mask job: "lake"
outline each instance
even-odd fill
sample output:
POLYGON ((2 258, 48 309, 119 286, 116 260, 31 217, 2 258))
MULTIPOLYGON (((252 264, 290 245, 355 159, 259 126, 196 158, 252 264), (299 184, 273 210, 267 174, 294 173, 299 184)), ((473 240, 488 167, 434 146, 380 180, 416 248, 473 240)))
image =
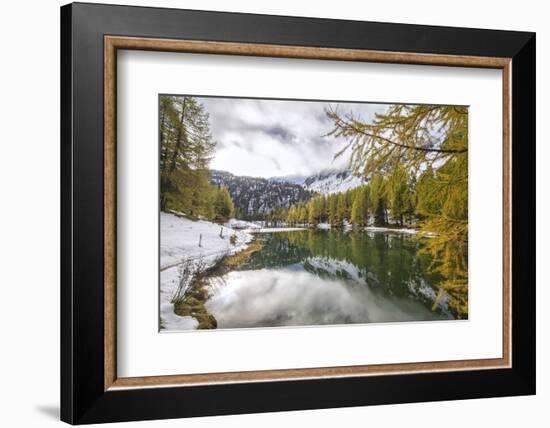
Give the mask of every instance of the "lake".
POLYGON ((428 271, 431 260, 427 255, 418 254, 421 245, 417 239, 407 234, 391 232, 357 232, 332 229, 266 233, 256 235, 256 239, 261 240, 264 246, 236 270, 209 279, 211 294, 204 306, 217 320, 218 328, 234 328, 300 326, 338 324, 423 321, 454 319, 443 298, 432 311, 438 292, 436 286, 442 278, 428 271))

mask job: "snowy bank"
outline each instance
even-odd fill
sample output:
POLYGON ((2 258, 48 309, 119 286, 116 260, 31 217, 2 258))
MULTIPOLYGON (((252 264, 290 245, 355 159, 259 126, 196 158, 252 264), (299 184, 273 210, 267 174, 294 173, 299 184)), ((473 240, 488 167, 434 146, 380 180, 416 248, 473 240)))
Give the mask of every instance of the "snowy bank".
POLYGON ((364 230, 371 232, 392 232, 396 233, 413 234, 417 234, 418 230, 410 228, 391 228, 385 227, 367 226, 364 230))
POLYGON ((262 226, 256 223, 243 220, 233 219, 228 220, 228 222, 224 225, 232 229, 238 229, 240 230, 244 229, 251 230, 261 229, 262 226))
POLYGON ((277 228, 262 228, 253 230, 249 230, 247 231, 254 234, 257 233, 264 233, 283 232, 298 231, 307 230, 306 228, 298 227, 279 227, 277 228))
POLYGON ((204 268, 209 268, 226 255, 230 255, 244 250, 253 239, 253 235, 247 231, 233 229, 203 220, 195 221, 172 214, 160 213, 160 303, 161 325, 163 329, 176 330, 185 330, 197 328, 198 322, 190 316, 180 317, 174 313, 174 305, 170 302, 178 284, 178 267, 187 260, 196 264, 200 263, 204 268))
POLYGON ((160 224, 160 265, 161 271, 179 264, 184 260, 202 258, 206 264, 211 265, 221 257, 227 254, 233 254, 244 249, 253 238, 251 234, 246 231, 239 231, 203 220, 194 221, 171 214, 161 213, 160 224), (230 240, 231 236, 235 236, 233 245, 230 240))

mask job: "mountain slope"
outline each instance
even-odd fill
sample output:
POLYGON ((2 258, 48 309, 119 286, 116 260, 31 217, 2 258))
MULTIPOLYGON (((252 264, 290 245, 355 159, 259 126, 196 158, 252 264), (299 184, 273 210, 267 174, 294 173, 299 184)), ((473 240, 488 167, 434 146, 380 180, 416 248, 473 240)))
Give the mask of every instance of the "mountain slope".
POLYGON ((343 170, 339 171, 335 170, 336 171, 330 171, 322 172, 316 175, 314 175, 305 179, 303 184, 304 188, 310 191, 325 194, 330 194, 344 192, 366 183, 363 178, 353 175, 349 170, 343 170))
POLYGON ((365 180, 352 174, 351 170, 326 170, 317 174, 306 176, 294 175, 278 177, 273 177, 268 180, 281 183, 286 182, 302 185, 305 189, 315 193, 328 194, 344 192, 366 183, 365 180))
POLYGON ((241 176, 236 176, 228 172, 216 170, 212 170, 210 182, 218 186, 223 186, 227 187, 235 206, 239 218, 254 220, 257 219, 263 219, 266 215, 279 208, 287 208, 299 202, 306 201, 311 198, 312 193, 301 185, 285 181, 278 181, 264 178, 241 176))

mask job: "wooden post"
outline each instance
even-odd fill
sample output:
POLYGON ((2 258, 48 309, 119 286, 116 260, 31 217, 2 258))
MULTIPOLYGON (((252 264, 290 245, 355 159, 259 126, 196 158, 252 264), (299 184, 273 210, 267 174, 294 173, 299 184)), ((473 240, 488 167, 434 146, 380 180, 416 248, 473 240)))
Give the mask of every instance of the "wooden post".
POLYGON ((202 247, 202 234, 200 234, 199 238, 199 242, 198 246, 201 247, 202 247))

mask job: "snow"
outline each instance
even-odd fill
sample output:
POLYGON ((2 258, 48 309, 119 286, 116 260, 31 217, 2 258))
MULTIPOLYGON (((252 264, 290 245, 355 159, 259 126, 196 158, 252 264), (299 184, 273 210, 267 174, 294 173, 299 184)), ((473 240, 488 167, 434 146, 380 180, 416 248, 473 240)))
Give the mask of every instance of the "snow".
MULTIPOLYGON (((284 232, 305 230, 305 227, 263 227, 266 222, 250 222, 242 220, 232 219, 224 225, 233 229, 241 230, 250 234, 263 233, 284 232)), ((284 225, 285 223, 281 223, 284 225)))
POLYGON ((327 223, 320 223, 316 225, 317 229, 323 230, 327 230, 331 229, 331 225, 327 223))
POLYGON ((279 227, 277 228, 264 228, 252 230, 249 230, 250 233, 264 233, 283 232, 296 231, 307 230, 306 228, 300 227, 279 227))
POLYGON ((208 264, 212 264, 226 254, 233 254, 244 249, 253 238, 251 234, 246 231, 239 231, 203 220, 195 221, 171 214, 161 213, 160 224, 160 265, 161 271, 173 266, 177 266, 184 260, 201 258, 208 264), (230 238, 234 234, 236 238, 235 246, 231 244, 230 238), (198 245, 201 240, 201 246, 198 245))
POLYGON ((393 232, 397 233, 414 234, 418 233, 418 230, 410 228, 390 228, 384 227, 368 226, 364 229, 370 232, 393 232))
POLYGON ((213 170, 211 180, 214 184, 227 187, 230 193, 236 207, 244 216, 253 216, 271 213, 279 208, 286 208, 299 202, 309 200, 309 194, 302 185, 283 180, 272 180, 259 177, 237 176, 225 171, 213 170))
POLYGON ((300 185, 306 190, 323 194, 341 193, 359 186, 365 184, 365 180, 361 177, 355 175, 348 169, 340 170, 326 170, 310 176, 296 175, 292 175, 280 177, 271 177, 269 181, 279 183, 290 183, 300 185))
POLYGON ((175 314, 173 305, 170 301, 178 283, 178 267, 185 261, 190 261, 195 264, 199 261, 203 263, 205 268, 211 267, 225 255, 234 254, 246 248, 253 238, 252 234, 243 230, 239 231, 203 220, 195 221, 173 214, 161 213, 160 222, 160 316, 163 329, 174 330, 187 330, 196 328, 198 323, 193 317, 181 317, 175 314), (230 241, 231 235, 236 237, 234 246, 230 241))
POLYGON ((347 172, 336 171, 326 175, 324 174, 320 174, 307 180, 303 187, 307 190, 317 192, 323 194, 331 194, 345 192, 366 183, 363 178, 347 172), (342 175, 346 175, 343 179, 342 175))
POLYGON ((258 224, 253 222, 247 222, 249 221, 235 219, 233 218, 228 221, 225 225, 227 227, 234 229, 249 229, 247 230, 261 229, 261 225, 258 224))
POLYGON ((268 180, 273 182, 282 183, 290 183, 299 185, 303 185, 306 180, 309 176, 301 175, 290 175, 286 176, 278 176, 269 178, 268 180))
POLYGON ((167 330, 193 330, 197 328, 198 322, 195 318, 188 316, 183 317, 179 316, 174 313, 174 306, 171 302, 174 290, 174 288, 178 282, 178 271, 177 267, 174 267, 165 271, 161 272, 160 297, 160 316, 162 329, 167 330))
MULTIPOLYGON (((188 316, 180 317, 174 313, 174 305, 170 302, 178 283, 178 267, 185 261, 191 262, 193 267, 200 261, 206 269, 212 266, 225 255, 234 254, 245 249, 253 239, 253 234, 307 230, 303 227, 281 227, 275 228, 263 227, 259 224, 236 219, 232 219, 223 226, 204 220, 194 221, 184 217, 181 213, 174 214, 160 213, 160 315, 162 329, 176 331, 196 329, 198 325, 197 319, 188 316), (235 235, 235 244, 230 243, 230 237, 235 235)), ((390 232, 412 234, 418 233, 416 229, 406 228, 397 229, 393 228, 368 226, 365 230, 371 232, 390 232)), ((354 279, 359 280, 359 276, 356 268, 345 262, 337 262, 338 269, 346 272, 354 279)), ((326 270, 330 269, 323 260, 314 258, 308 260, 310 263, 326 270)), ((317 224, 318 229, 330 229, 330 225, 326 223, 317 224)), ((426 294, 431 291, 423 289, 418 291, 428 298, 434 297, 426 294)), ((335 262, 331 261, 333 270, 335 262)), ((346 224, 346 229, 352 225, 346 224)))

